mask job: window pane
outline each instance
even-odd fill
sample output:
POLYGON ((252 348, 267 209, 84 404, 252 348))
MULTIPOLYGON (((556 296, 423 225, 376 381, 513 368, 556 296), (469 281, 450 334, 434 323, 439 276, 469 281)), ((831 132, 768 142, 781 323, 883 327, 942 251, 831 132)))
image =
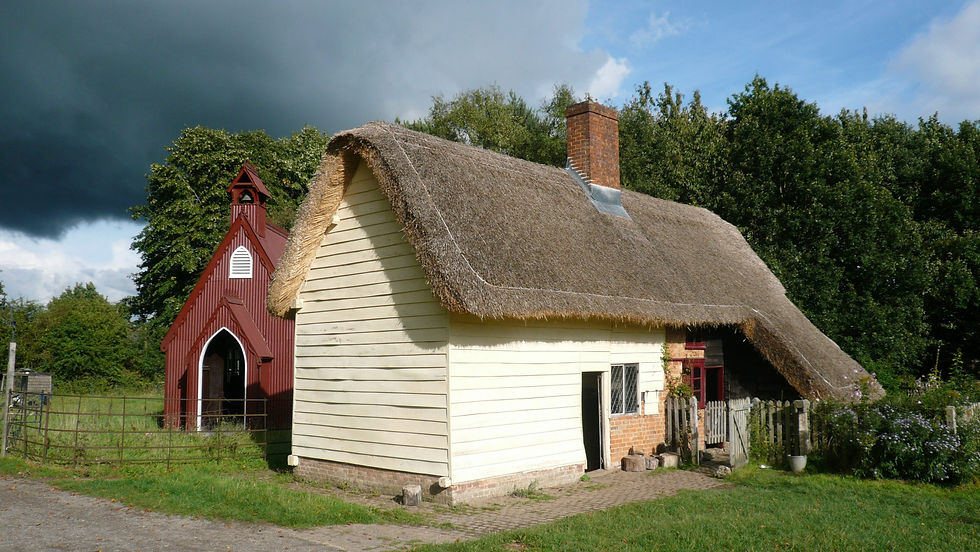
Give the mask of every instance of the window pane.
POLYGON ((638 368, 637 364, 624 365, 624 384, 625 412, 630 413, 634 413, 638 412, 638 394, 637 390, 638 368))
POLYGON ((623 365, 611 365, 611 414, 619 414, 623 413, 623 365))

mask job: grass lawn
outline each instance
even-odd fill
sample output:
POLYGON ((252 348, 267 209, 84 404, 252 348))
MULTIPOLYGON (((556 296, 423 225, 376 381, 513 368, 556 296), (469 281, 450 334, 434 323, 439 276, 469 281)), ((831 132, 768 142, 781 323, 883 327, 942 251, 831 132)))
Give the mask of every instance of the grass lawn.
POLYGON ((220 465, 201 463, 180 466, 170 471, 154 465, 125 466, 121 468, 93 467, 84 472, 49 466, 42 466, 7 457, 0 459, 0 474, 39 478, 60 489, 111 499, 135 507, 173 514, 198 516, 204 518, 273 523, 284 527, 305 528, 323 525, 355 523, 422 523, 422 517, 402 510, 385 510, 348 503, 335 498, 289 488, 292 476, 270 472, 260 461, 245 461, 233 465, 227 462, 220 465))
POLYGON ((651 502, 627 505, 600 512, 575 516, 558 522, 460 543, 420 546, 417 551, 476 551, 499 550, 567 551, 712 550, 786 550, 827 551, 852 550, 951 551, 980 550, 980 484, 951 489, 891 481, 868 481, 829 475, 795 476, 786 472, 746 468, 734 474, 735 489, 689 492, 651 502))

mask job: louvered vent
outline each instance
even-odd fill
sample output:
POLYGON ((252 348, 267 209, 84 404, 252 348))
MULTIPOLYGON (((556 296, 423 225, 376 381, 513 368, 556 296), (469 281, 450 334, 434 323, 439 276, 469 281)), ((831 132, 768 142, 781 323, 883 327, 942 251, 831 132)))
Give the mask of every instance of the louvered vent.
POLYGON ((248 279, 252 278, 252 257, 248 250, 243 246, 239 246, 232 254, 230 261, 229 278, 236 279, 248 279))

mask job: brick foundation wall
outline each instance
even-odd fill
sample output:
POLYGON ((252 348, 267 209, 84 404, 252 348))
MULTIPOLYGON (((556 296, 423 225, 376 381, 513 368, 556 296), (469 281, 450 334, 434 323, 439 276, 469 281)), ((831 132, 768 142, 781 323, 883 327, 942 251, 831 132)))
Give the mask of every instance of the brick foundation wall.
POLYGON ((301 457, 293 472, 301 478, 332 483, 339 485, 349 485, 358 489, 374 491, 400 496, 404 484, 417 484, 421 486, 423 494, 437 501, 450 502, 450 495, 447 490, 439 486, 437 476, 426 475, 395 471, 309 458, 301 457))
MULTIPOLYGON (((622 457, 626 456, 632 447, 636 452, 650 455, 655 451, 658 444, 664 442, 665 422, 662 406, 657 414, 645 415, 641 414, 612 416, 609 423, 610 447, 610 458, 613 468, 620 465, 622 457)), ((641 403, 640 413, 645 412, 645 403, 641 403)))
POLYGON ((524 472, 454 485, 449 489, 451 493, 451 504, 457 504, 483 498, 506 495, 517 489, 529 487, 533 482, 540 487, 556 486, 569 483, 578 480, 585 471, 585 467, 582 463, 555 468, 524 472))
POLYGON ((348 485, 360 489, 396 495, 400 495, 405 484, 419 484, 425 497, 437 502, 457 504, 482 498, 506 495, 518 488, 528 488, 533 482, 541 487, 554 486, 572 482, 581 477, 585 470, 583 464, 577 464, 541 470, 535 470, 454 485, 448 488, 440 487, 436 476, 394 471, 316 459, 300 457, 294 473, 304 479, 329 482, 339 485, 348 485))

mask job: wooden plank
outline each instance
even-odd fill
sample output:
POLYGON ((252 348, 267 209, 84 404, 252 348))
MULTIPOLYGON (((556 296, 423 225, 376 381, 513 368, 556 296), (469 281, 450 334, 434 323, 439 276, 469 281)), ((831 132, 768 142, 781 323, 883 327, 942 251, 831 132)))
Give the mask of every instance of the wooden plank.
POLYGON ((475 414, 498 413, 512 412, 516 418, 521 416, 532 415, 537 412, 551 408, 581 408, 581 397, 577 394, 565 396, 554 397, 547 408, 542 408, 540 404, 534 400, 524 399, 459 403, 453 402, 453 417, 475 414))
MULTIPOLYGON (((471 348, 462 348, 456 341, 451 341, 453 349, 453 361, 462 365, 475 364, 493 366, 500 364, 549 364, 569 365, 583 363, 608 362, 608 353, 592 353, 573 350, 511 349, 492 349, 488 350, 471 348)), ((569 369, 569 373, 579 371, 574 369, 569 369)))
POLYGON ((500 450, 495 450, 472 454, 461 455, 453 453, 453 467, 461 469, 490 466, 502 464, 508 464, 514 468, 510 473, 528 470, 527 465, 534 460, 575 457, 581 455, 584 449, 580 437, 577 443, 568 442, 556 443, 545 443, 540 445, 500 450))
POLYGON ((314 314, 310 312, 310 320, 320 324, 325 324, 349 321, 372 320, 379 320, 389 318, 397 318, 418 316, 437 315, 443 317, 444 323, 448 323, 447 312, 440 304, 434 301, 424 301, 426 302, 408 303, 394 305, 366 306, 342 310, 321 311, 314 314))
MULTIPOLYGON (((465 415, 459 415, 454 408, 453 415, 453 425, 454 431, 461 430, 485 428, 514 422, 514 416, 510 413, 500 413, 496 412, 486 413, 477 413, 465 415)), ((533 411, 533 417, 529 418, 537 422, 546 422, 554 420, 568 420, 575 423, 581 423, 579 409, 565 408, 555 408, 533 411)))
POLYGON ((546 401, 551 398, 565 396, 579 396, 581 384, 571 385, 554 384, 549 386, 526 387, 522 386, 486 389, 453 390, 452 400, 454 405, 477 402, 504 400, 539 400, 546 401))
POLYGON ((341 231, 332 231, 325 236, 317 251, 315 258, 324 258, 324 262, 330 262, 325 259, 333 254, 340 254, 359 251, 369 251, 376 247, 382 247, 406 242, 401 226, 397 221, 391 221, 374 225, 364 228, 352 228, 341 231))
POLYGON ((439 341, 423 342, 410 341, 391 343, 357 343, 351 344, 345 343, 324 345, 314 336, 304 335, 303 343, 297 338, 297 348, 315 346, 328 348, 320 353, 323 357, 368 356, 386 357, 390 356, 427 355, 436 354, 445 355, 446 348, 444 342, 439 341))
POLYGON ((454 452, 463 453, 456 445, 484 442, 491 443, 495 440, 500 439, 536 436, 540 439, 552 439, 544 435, 562 432, 569 435, 571 439, 581 439, 581 424, 579 420, 571 419, 566 417, 552 420, 536 420, 513 424, 509 424, 501 419, 498 424, 479 427, 463 428, 457 428, 454 417, 452 441, 454 445, 454 452))
POLYGON ((427 462, 414 459, 398 459, 380 455, 357 454, 342 450, 321 449, 316 446, 308 446, 301 440, 298 442, 294 441, 292 447, 292 453, 298 456, 390 470, 439 476, 449 476, 448 462, 427 462))
MULTIPOLYGON (((334 426, 319 424, 294 423, 293 435, 299 435, 325 439, 417 448, 446 450, 448 446, 448 436, 444 434, 403 433, 392 429, 366 429, 345 427, 341 425, 334 426)), ((306 440, 308 445, 313 442, 306 440)), ((419 459, 426 459, 420 456, 419 459)))
POLYGON ((409 407, 434 408, 435 409, 447 407, 447 399, 445 394, 398 393, 344 392, 328 391, 314 388, 312 385, 310 389, 297 387, 294 391, 314 392, 319 402, 340 405, 344 404, 351 405, 409 407))
POLYGON ((582 431, 578 428, 522 435, 515 435, 462 442, 453 440, 453 448, 454 460, 472 455, 491 453, 500 453, 513 450, 528 450, 534 447, 546 446, 568 450, 572 449, 571 443, 577 443, 581 447, 582 431))
POLYGON ((384 418, 361 416, 341 416, 330 414, 302 412, 297 412, 293 414, 294 424, 303 424, 313 426, 320 425, 361 429, 435 435, 448 435, 448 424, 444 422, 437 422, 396 418, 384 418))
POLYGON ((437 302, 430 289, 426 288, 422 290, 387 295, 360 297, 350 297, 331 299, 321 301, 309 298, 304 301, 304 310, 311 312, 324 312, 366 307, 390 306, 431 302, 437 302))
POLYGON ((320 324, 320 332, 324 334, 357 334, 376 331, 408 330, 442 328, 446 327, 447 319, 445 315, 404 316, 395 318, 386 318, 358 321, 321 322, 315 312, 304 318, 306 323, 315 323, 320 324))
POLYGON ((316 356, 325 359, 323 364, 349 368, 420 368, 441 367, 446 365, 444 353, 424 353, 404 355, 351 355, 347 356, 335 355, 330 355, 330 347, 310 347, 297 347, 296 356, 316 356))
POLYGON ((345 416, 353 416, 409 419, 413 420, 447 422, 447 408, 410 407, 379 404, 375 405, 335 403, 329 403, 319 400, 320 394, 316 392, 298 390, 294 392, 294 412, 323 413, 345 416))
POLYGON ((529 457, 523 460, 510 460, 498 463, 485 463, 463 468, 454 463, 452 471, 452 479, 455 484, 470 482, 488 478, 535 470, 551 469, 584 464, 586 460, 584 450, 584 446, 579 451, 567 451, 560 454, 551 454, 547 456, 529 457))
POLYGON ((393 459, 414 460, 443 463, 448 461, 448 452, 446 448, 430 448, 415 446, 406 446, 383 442, 368 442, 325 438, 318 435, 309 435, 297 432, 303 428, 294 428, 293 435, 294 442, 300 442, 301 446, 329 450, 341 451, 368 456, 385 457, 393 459))
POLYGON ((484 376, 469 376, 461 375, 457 372, 453 372, 452 391, 473 390, 481 390, 500 389, 514 387, 530 387, 549 386, 555 384, 566 384, 580 386, 580 371, 575 371, 570 373, 562 372, 556 374, 542 374, 536 370, 532 372, 524 369, 517 374, 499 375, 495 374, 484 376))
MULTIPOLYGON (((331 289, 354 288, 396 281, 426 279, 420 266, 416 265, 388 270, 382 270, 346 276, 341 276, 313 279, 307 279, 304 283, 304 291, 314 291, 331 289)), ((350 293, 357 293, 353 289, 350 293)))
POLYGON ((447 384, 444 380, 440 381, 418 380, 390 380, 376 381, 312 378, 296 376, 294 388, 315 391, 373 392, 384 393, 435 394, 446 394, 447 384))
MULTIPOLYGON (((409 280, 390 281, 374 284, 358 286, 356 290, 356 296, 361 297, 388 296, 392 294, 430 289, 425 279, 407 279, 409 280)), ((331 288, 312 290, 306 289, 305 284, 301 294, 304 301, 325 301, 351 298, 354 291, 350 288, 331 288)), ((296 322, 299 323, 299 315, 296 322)), ((299 314, 303 314, 302 309, 299 314)))
POLYGON ((560 379, 573 378, 580 378, 583 371, 608 371, 609 365, 600 370, 586 370, 593 365, 587 364, 555 363, 527 365, 516 363, 504 363, 492 365, 482 364, 465 364, 456 362, 455 349, 451 353, 453 358, 451 372, 453 379, 468 380, 477 380, 484 377, 488 378, 529 377, 533 376, 552 377, 560 379))
POLYGON ((403 268, 411 266, 418 266, 418 262, 412 252, 397 251, 403 246, 390 246, 383 257, 370 257, 368 252, 358 252, 350 254, 350 256, 364 256, 368 258, 311 269, 308 275, 308 279, 317 280, 362 274, 373 272, 403 268))
POLYGON ((446 382, 446 371, 443 367, 420 368, 401 368, 397 369, 387 368, 354 368, 324 367, 320 366, 314 367, 296 366, 296 378, 315 379, 325 379, 363 381, 432 381, 446 382))
POLYGON ((368 346, 380 344, 413 343, 421 347, 430 346, 434 349, 445 350, 447 331, 445 327, 400 329, 358 332, 354 333, 339 333, 329 334, 325 332, 326 327, 318 325, 309 325, 303 330, 305 335, 321 335, 321 341, 320 346, 337 345, 361 345, 368 346))

